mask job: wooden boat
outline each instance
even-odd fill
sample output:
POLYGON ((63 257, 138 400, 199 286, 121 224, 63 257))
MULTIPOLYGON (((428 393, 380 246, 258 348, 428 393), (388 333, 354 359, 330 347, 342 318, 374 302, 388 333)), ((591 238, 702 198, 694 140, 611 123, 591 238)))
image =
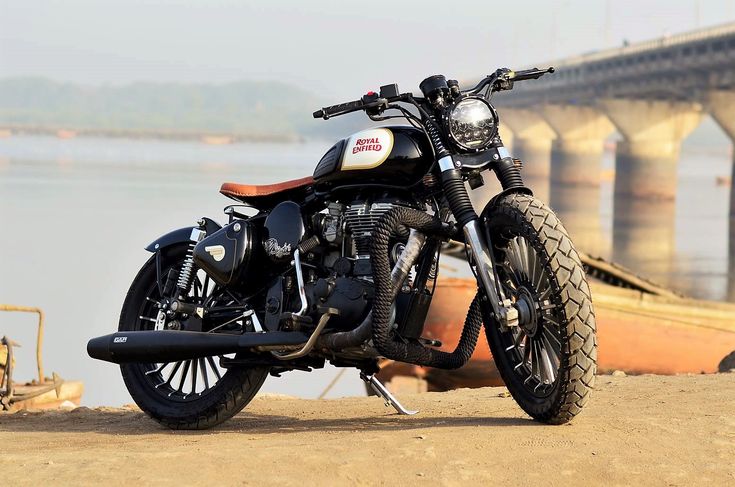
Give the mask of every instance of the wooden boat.
MULTIPOLYGON (((582 260, 590 278, 598 331, 598 372, 603 373, 621 370, 629 374, 652 374, 709 373, 735 368, 735 316, 735 304, 690 299, 638 276, 622 267, 599 258, 582 255, 582 260)), ((385 362, 379 374, 381 380, 391 382, 394 377, 400 376, 401 389, 438 391, 464 387, 498 386, 502 381, 494 365, 486 340, 482 336, 468 365, 457 371, 447 371, 385 362), (417 385, 405 379, 409 377, 426 385, 417 385)), ((452 350, 457 344, 469 305, 476 291, 475 279, 440 278, 427 318, 424 336, 442 341, 444 350, 452 350)), ((448 254, 463 257, 460 253, 449 250, 448 254)))

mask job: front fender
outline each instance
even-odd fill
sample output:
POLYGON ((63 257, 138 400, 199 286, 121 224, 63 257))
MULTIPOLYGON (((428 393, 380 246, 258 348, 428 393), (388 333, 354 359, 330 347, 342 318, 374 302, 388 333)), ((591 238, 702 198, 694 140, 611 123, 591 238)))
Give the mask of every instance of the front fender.
MULTIPOLYGON (((190 241, 192 230, 199 227, 190 226, 174 230, 160 237, 145 247, 145 250, 153 253, 176 244, 185 243, 190 241)), ((204 226, 208 236, 222 228, 218 223, 211 219, 204 217, 204 226)))
POLYGON ((479 215, 480 221, 484 223, 487 219, 490 211, 497 201, 509 194, 517 193, 526 195, 533 196, 533 193, 530 188, 523 186, 518 186, 520 187, 509 188, 500 192, 492 198, 490 200, 485 206, 482 211, 479 215))

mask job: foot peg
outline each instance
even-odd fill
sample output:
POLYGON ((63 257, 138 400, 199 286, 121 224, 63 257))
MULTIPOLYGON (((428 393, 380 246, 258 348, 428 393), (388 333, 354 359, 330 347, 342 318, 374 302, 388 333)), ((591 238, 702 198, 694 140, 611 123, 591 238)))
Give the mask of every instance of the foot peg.
POLYGON ((386 407, 391 406, 400 414, 405 415, 414 415, 418 413, 418 411, 411 410, 407 410, 387 389, 374 375, 367 375, 361 371, 360 378, 370 386, 376 394, 384 399, 386 407))

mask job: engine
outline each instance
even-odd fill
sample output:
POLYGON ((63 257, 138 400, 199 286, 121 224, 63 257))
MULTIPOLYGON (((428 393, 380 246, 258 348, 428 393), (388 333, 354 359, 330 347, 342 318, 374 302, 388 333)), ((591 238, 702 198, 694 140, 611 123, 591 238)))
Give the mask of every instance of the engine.
POLYGON ((356 202, 345 210, 344 215, 345 226, 354 245, 353 250, 355 259, 369 259, 371 242, 371 236, 374 226, 383 215, 393 208, 394 204, 387 202, 377 202, 373 203, 363 202, 356 202))
POLYGON ((355 201, 349 204, 331 203, 324 213, 315 214, 313 226, 324 246, 322 257, 322 263, 329 275, 317 278, 312 285, 307 285, 307 293, 316 305, 333 307, 340 310, 340 316, 330 319, 330 326, 342 329, 351 329, 358 325, 368 313, 374 293, 374 289, 370 259, 371 237, 375 225, 381 217, 401 202, 393 201, 355 201))
MULTIPOLYGON (((266 220, 261 241, 276 240, 275 247, 298 246, 307 307, 307 311, 301 314, 302 303, 297 274, 288 272, 275 277, 267 292, 265 303, 265 327, 270 330, 299 328, 305 321, 315 323, 319 315, 319 307, 337 308, 340 313, 329 320, 328 327, 340 330, 350 330, 360 324, 368 314, 375 293, 370 256, 373 229, 378 220, 396 205, 407 206, 403 201, 394 200, 354 201, 348 204, 334 202, 318 213, 304 219, 300 213, 275 220, 272 226, 266 220), (282 235, 286 227, 290 230, 296 227, 299 233, 287 237, 282 235), (300 220, 295 223, 287 223, 294 218, 300 220)), ((290 257, 281 258, 268 252, 266 247, 266 254, 276 267, 288 269, 290 257)), ((403 242, 397 241, 393 247, 392 263, 401 254, 403 242)), ((281 210, 277 206, 270 214, 281 210)))

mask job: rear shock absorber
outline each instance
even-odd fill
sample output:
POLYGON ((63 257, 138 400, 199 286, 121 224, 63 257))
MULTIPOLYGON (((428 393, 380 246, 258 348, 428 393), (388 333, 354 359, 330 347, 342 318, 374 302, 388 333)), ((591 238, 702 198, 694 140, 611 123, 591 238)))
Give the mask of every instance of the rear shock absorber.
POLYGON ((193 259, 193 252, 195 247, 206 235, 205 231, 199 228, 193 228, 192 231, 185 259, 178 276, 177 287, 180 291, 179 295, 186 295, 190 290, 196 271, 193 259))

